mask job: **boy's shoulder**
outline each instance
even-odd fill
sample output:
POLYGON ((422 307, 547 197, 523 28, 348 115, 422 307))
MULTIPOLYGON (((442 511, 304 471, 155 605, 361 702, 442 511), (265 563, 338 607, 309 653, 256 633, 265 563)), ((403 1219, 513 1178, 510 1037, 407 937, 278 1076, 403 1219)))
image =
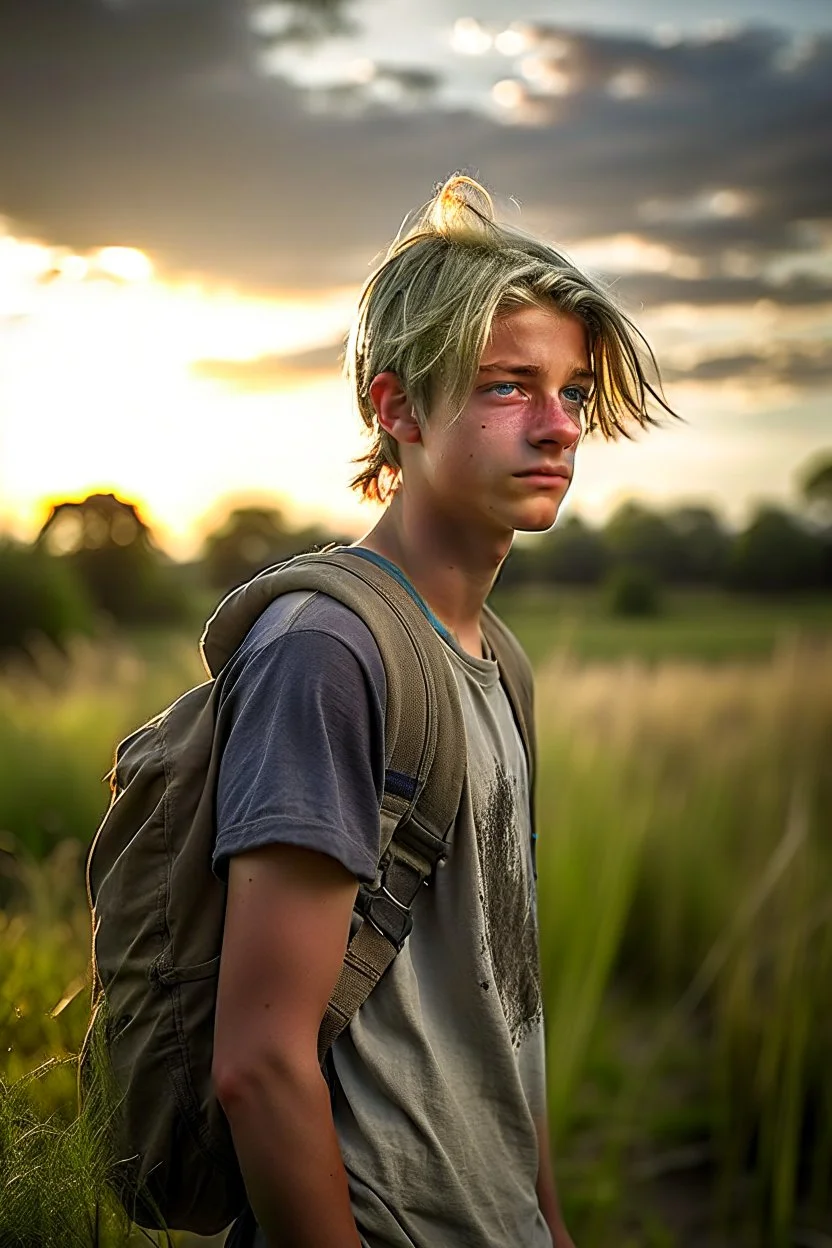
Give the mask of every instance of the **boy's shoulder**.
POLYGON ((294 591, 274 599, 254 622, 239 651, 239 657, 244 660, 266 651, 275 650, 281 639, 291 636, 311 635, 311 647, 336 652, 339 647, 327 643, 332 640, 348 648, 371 673, 376 683, 384 687, 384 668, 378 644, 368 624, 351 608, 320 591, 294 591))

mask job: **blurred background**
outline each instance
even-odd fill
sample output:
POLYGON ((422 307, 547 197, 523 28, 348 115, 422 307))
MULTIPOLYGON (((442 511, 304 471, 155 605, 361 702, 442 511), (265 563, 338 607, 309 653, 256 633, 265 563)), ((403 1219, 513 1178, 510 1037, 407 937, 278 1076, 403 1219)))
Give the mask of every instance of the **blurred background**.
POLYGON ((483 180, 505 216, 548 238, 611 288, 656 349, 669 401, 684 420, 614 444, 586 439, 568 502, 551 534, 517 541, 493 597, 537 666, 540 738, 540 915, 548 1025, 550 1108, 563 1201, 578 1246, 832 1245, 831 874, 832 850, 832 8, 822 0, 703 0, 691 7, 646 0, 483 0, 475 10, 453 0, 8 0, 0 5, 0 1210, 0 1242, 24 1217, 36 1245, 126 1242, 77 1127, 55 1145, 85 1178, 72 1213, 20 1176, 74 1108, 73 1062, 89 1013, 83 855, 106 804, 105 774, 117 739, 201 677, 195 639, 218 597, 260 568, 317 543, 356 538, 377 516, 347 488, 363 443, 338 366, 356 292, 404 217, 456 169, 483 180))

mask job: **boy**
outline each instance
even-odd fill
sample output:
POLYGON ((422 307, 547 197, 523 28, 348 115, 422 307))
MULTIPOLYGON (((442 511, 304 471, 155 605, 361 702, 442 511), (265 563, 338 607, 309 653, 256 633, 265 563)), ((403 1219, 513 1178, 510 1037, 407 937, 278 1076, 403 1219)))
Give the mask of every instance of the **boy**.
POLYGON ((451 839, 451 858, 415 905, 413 933, 379 985, 331 1050, 329 1089, 317 1062, 317 1033, 344 956, 358 883, 374 879, 379 853, 379 803, 384 777, 385 674, 374 638, 354 613, 322 594, 273 602, 235 656, 222 711, 226 734, 218 788, 215 868, 229 876, 216 1020, 213 1080, 229 1122, 253 1213, 233 1230, 228 1243, 326 1248, 570 1248, 552 1177, 546 1118, 544 1052, 527 761, 497 667, 480 634, 480 613, 516 532, 550 529, 569 485, 583 428, 614 436, 629 419, 646 426, 648 396, 665 405, 645 379, 636 332, 601 290, 550 247, 494 220, 490 199, 478 184, 458 175, 443 187, 416 225, 399 237, 363 291, 347 352, 348 373, 373 443, 354 485, 389 504, 375 527, 356 544, 355 558, 371 558, 410 585, 441 638, 457 681, 466 729, 467 780, 451 839))

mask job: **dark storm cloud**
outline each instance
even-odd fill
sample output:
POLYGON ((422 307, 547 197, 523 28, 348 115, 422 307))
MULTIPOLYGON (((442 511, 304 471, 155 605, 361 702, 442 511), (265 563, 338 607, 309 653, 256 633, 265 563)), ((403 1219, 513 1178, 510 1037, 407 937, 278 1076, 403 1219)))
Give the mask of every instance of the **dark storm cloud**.
POLYGON ((749 352, 705 357, 689 367, 665 367, 662 372, 666 381, 718 382, 727 380, 766 384, 788 384, 801 389, 810 389, 832 383, 832 352, 827 348, 814 352, 797 347, 780 349, 772 354, 749 352))
POLYGON ((335 372, 339 368, 343 350, 343 338, 336 342, 290 355, 270 354, 243 361, 219 358, 197 360, 191 366, 191 372, 198 378, 222 383, 236 389, 248 391, 277 389, 293 382, 322 374, 335 372))
POLYGON ((310 98, 316 107, 347 117, 365 115, 379 108, 385 111, 390 108, 407 110, 424 106, 435 93, 440 82, 439 75, 431 71, 376 64, 368 81, 347 81, 310 91, 310 98))
POLYGON ((628 307, 646 306, 650 307, 681 303, 706 306, 712 304, 747 304, 766 299, 787 307, 832 305, 832 283, 801 276, 777 283, 764 281, 760 278, 735 278, 723 276, 697 279, 686 279, 663 274, 632 274, 613 281, 612 288, 619 300, 628 307))
MULTIPOLYGON (((572 237, 627 231, 648 232, 651 238, 676 244, 692 255, 710 255, 727 245, 746 244, 756 253, 799 243, 794 222, 832 217, 832 166, 823 156, 832 142, 832 39, 817 40, 809 57, 792 72, 780 68, 788 37, 772 31, 747 30, 720 41, 683 43, 663 49, 644 42, 559 31, 566 51, 555 63, 576 82, 572 94, 547 100, 551 122, 544 145, 552 157, 534 199, 550 199, 559 227, 572 237), (718 203, 712 215, 695 203, 705 193, 722 189, 740 193, 739 216, 721 215, 718 203), (620 99, 610 94, 618 75, 643 72, 642 94, 620 99)), ((514 163, 530 159, 522 142, 514 163)))
MULTIPOLYGON (((299 88, 256 73, 253 40, 245 25, 243 0, 139 0, 109 6, 91 0, 43 0, 0 7, 0 210, 46 236, 80 248, 115 241, 145 248, 171 270, 196 270, 259 287, 324 285, 362 280, 373 254, 408 209, 429 197, 433 183, 459 167, 478 173, 500 193, 517 195, 529 216, 566 244, 624 231, 663 242, 710 265, 727 249, 741 249, 758 267, 778 251, 808 249, 812 239, 800 222, 832 220, 832 39, 820 38, 794 58, 785 33, 747 29, 716 41, 687 41, 665 48, 644 39, 570 30, 537 30, 534 55, 551 61, 571 78, 571 94, 536 100, 537 125, 502 125, 483 113, 440 110, 429 66, 402 71, 397 89, 408 96, 409 109, 386 105, 368 85, 314 113, 299 88), (734 201, 707 200, 722 189, 733 192, 734 201)), ((700 303, 769 297, 785 302, 813 302, 822 297, 815 283, 770 288, 759 274, 754 279, 710 278, 675 285, 700 303)), ((633 298, 673 299, 674 279, 662 275, 626 279, 633 298)))

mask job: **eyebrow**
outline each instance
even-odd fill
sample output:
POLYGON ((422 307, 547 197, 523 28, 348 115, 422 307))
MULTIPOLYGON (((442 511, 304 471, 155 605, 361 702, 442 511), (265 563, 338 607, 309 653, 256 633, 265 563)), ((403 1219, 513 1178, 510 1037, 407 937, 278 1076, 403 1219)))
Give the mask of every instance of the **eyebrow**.
MULTIPOLYGON (((543 371, 542 366, 535 364, 514 364, 497 361, 490 364, 480 366, 479 372, 500 372, 506 374, 521 376, 537 376, 543 371)), ((570 373, 570 377, 594 380, 594 374, 590 371, 576 365, 570 373)))

